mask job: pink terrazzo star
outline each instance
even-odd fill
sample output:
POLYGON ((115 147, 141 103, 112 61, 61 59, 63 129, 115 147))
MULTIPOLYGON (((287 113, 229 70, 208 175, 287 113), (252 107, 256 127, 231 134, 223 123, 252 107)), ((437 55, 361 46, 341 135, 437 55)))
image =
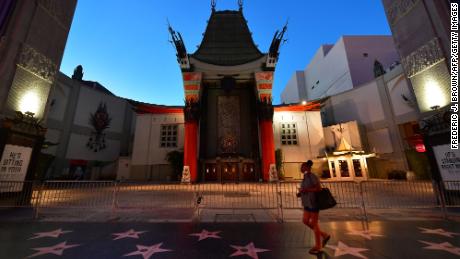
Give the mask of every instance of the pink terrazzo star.
POLYGON ((419 242, 423 243, 429 246, 425 247, 424 248, 424 249, 435 250, 440 250, 448 252, 458 256, 460 256, 460 247, 456 247, 451 244, 448 242, 438 243, 434 243, 426 241, 419 240, 419 242))
POLYGON ((48 247, 32 248, 34 250, 38 251, 38 252, 27 257, 28 258, 36 257, 42 255, 48 254, 52 254, 60 256, 63 254, 64 250, 78 246, 81 246, 78 244, 67 245, 67 241, 66 241, 56 245, 48 247))
POLYGON ((139 234, 141 234, 146 232, 148 231, 136 231, 133 229, 131 229, 127 231, 126 232, 118 233, 111 234, 117 236, 112 240, 116 240, 126 238, 130 238, 139 239, 139 234))
POLYGON ((230 246, 237 250, 232 255, 231 253, 230 257, 245 255, 249 255, 248 256, 254 259, 258 259, 258 257, 257 253, 269 251, 271 250, 266 249, 256 248, 253 243, 254 242, 252 242, 245 246, 238 246, 232 245, 230 246))
POLYGON ((30 238, 28 240, 35 239, 46 237, 51 237, 55 238, 60 236, 62 234, 68 233, 73 231, 64 231, 60 228, 53 231, 47 232, 42 232, 34 233, 35 236, 30 238))
POLYGON ((173 251, 173 250, 159 248, 161 247, 163 243, 159 243, 151 246, 147 246, 137 245, 136 246, 138 250, 124 255, 124 257, 138 255, 143 255, 141 256, 145 259, 149 259, 152 255, 156 253, 160 253, 164 252, 173 251))
POLYGON ((221 237, 216 235, 222 231, 218 231, 210 232, 205 229, 204 229, 199 233, 193 233, 188 235, 193 236, 197 236, 199 237, 198 241, 200 241, 209 238, 213 238, 220 239, 221 237))

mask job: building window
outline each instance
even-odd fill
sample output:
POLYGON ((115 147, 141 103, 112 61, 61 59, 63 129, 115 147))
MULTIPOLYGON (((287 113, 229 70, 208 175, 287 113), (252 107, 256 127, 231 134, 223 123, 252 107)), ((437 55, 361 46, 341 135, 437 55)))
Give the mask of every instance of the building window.
POLYGON ((349 173, 348 164, 346 160, 339 160, 339 165, 340 173, 341 177, 350 177, 349 173))
POLYGON ((161 125, 161 133, 160 146, 164 148, 168 148, 177 147, 177 143, 178 127, 177 125, 161 125))
POLYGON ((361 177, 363 176, 362 174, 362 170, 361 166, 360 159, 353 159, 352 162, 353 160, 353 165, 356 178, 357 177, 361 177))
POLYGON ((281 126, 281 144, 284 145, 296 145, 298 144, 297 133, 297 128, 295 123, 282 123, 281 126))
POLYGON ((335 164, 334 161, 331 161, 330 164, 331 165, 332 177, 335 178, 337 177, 336 172, 335 164))

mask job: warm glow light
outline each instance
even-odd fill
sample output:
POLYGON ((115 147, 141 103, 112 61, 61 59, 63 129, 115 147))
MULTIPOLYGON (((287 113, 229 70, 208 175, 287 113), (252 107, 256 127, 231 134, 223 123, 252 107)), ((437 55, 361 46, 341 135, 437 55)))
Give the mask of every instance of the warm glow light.
POLYGON ((19 110, 24 113, 27 112, 33 112, 31 113, 37 114, 39 111, 40 107, 40 103, 39 98, 35 92, 26 92, 22 97, 20 100, 19 105, 19 110))
POLYGON ((303 102, 302 100, 302 105, 306 105, 307 103, 308 102, 304 100, 303 102))
POLYGON ((425 99, 427 104, 430 109, 434 109, 438 108, 443 107, 449 103, 447 96, 444 95, 442 91, 441 87, 438 82, 432 79, 428 79, 426 82, 425 89, 425 99))

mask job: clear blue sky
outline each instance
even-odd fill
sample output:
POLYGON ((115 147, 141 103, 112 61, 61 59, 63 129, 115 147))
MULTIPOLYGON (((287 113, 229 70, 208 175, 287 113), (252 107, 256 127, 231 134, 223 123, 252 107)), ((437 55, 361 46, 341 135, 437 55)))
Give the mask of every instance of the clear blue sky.
MULTIPOLYGON (((175 50, 168 41, 167 18, 176 31, 181 32, 189 53, 193 53, 201 42, 210 14, 210 0, 134 0, 79 0, 67 43, 60 71, 71 76, 76 65, 83 64, 85 80, 98 81, 119 96, 150 103, 170 105, 182 105, 184 96, 179 66, 176 61, 175 50)), ((343 35, 387 35, 391 34, 382 5, 381 0, 263 0, 244 0, 244 13, 255 42, 262 52, 267 52, 275 31, 283 26, 288 18, 289 22, 287 37, 289 41, 281 47, 281 55, 276 70, 273 94, 275 104, 280 103, 280 93, 295 70, 303 70, 321 44, 334 43, 343 35)), ((217 0, 217 10, 238 9, 237 0, 217 0)))

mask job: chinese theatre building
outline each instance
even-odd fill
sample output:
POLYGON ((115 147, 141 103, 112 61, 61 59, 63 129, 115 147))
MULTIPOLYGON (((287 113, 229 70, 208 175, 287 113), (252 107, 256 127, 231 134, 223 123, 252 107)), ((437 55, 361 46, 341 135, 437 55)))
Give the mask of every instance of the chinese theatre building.
POLYGON ((197 181, 199 168, 205 169, 204 180, 254 180, 261 178, 266 181, 276 179, 273 127, 272 123, 273 112, 271 91, 279 46, 286 28, 274 37, 269 53, 263 53, 258 49, 253 40, 241 8, 237 11, 215 11, 214 6, 202 41, 196 52, 189 55, 180 35, 170 28, 171 34, 177 49, 177 56, 182 71, 186 103, 184 110, 185 123, 184 168, 183 178, 187 177, 187 171, 190 171, 190 181, 197 181))
MULTIPOLYGON (((279 54, 279 50, 286 28, 276 32, 267 53, 261 52, 255 44, 240 5, 240 9, 235 11, 216 11, 214 5, 201 43, 195 53, 188 53, 181 35, 169 27, 170 34, 177 52, 177 58, 182 74, 185 99, 185 107, 171 107, 145 104, 139 105, 132 161, 131 178, 146 179, 154 179, 162 178, 161 174, 165 174, 165 158, 170 151, 184 149, 182 182, 234 181, 272 181, 278 178, 275 165, 275 141, 274 130, 278 125, 274 125, 274 108, 272 104, 272 89, 275 70, 279 54)), ((316 105, 317 120, 321 129, 319 109, 316 105)), ((288 142, 293 145, 298 145, 299 140, 293 139, 288 142)), ((304 108, 301 112, 308 110, 304 108)))

